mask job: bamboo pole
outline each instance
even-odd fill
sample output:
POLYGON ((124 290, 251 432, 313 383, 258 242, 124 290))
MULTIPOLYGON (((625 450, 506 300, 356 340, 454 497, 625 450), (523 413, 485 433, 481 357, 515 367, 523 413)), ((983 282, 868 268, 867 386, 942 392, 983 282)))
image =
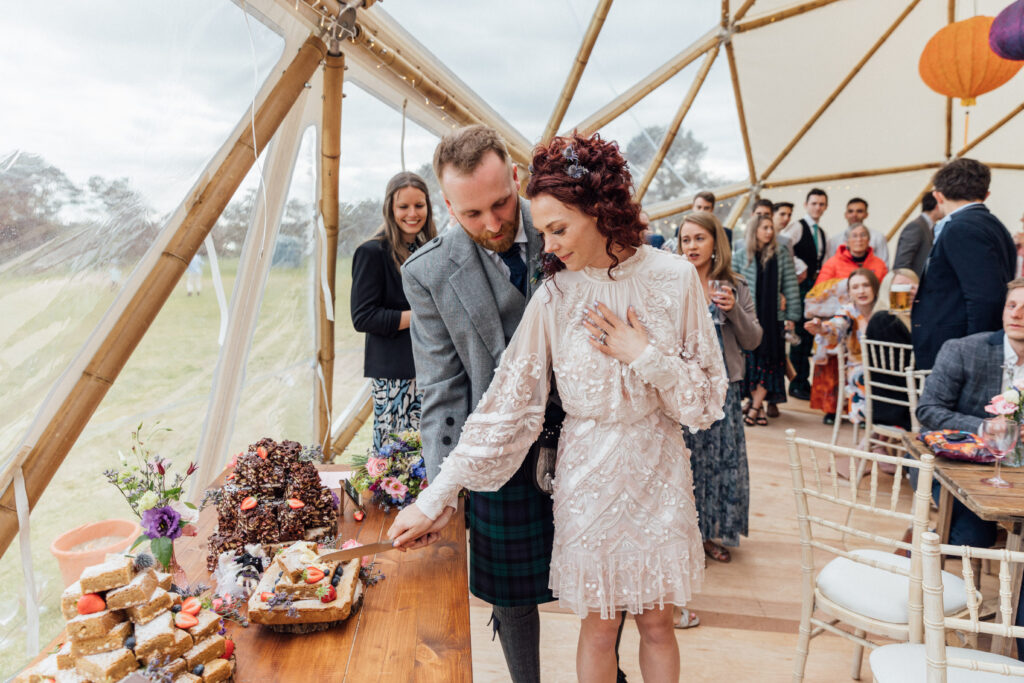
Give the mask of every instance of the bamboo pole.
POLYGON ((829 5, 839 0, 813 0, 793 7, 778 11, 768 15, 737 24, 734 29, 737 33, 748 31, 781 21, 829 5))
MULTIPOLYGON (((945 157, 948 161, 952 154, 952 121, 953 101, 951 97, 947 97, 945 105, 945 157)), ((948 0, 947 7, 947 25, 955 22, 955 16, 956 0, 948 0)))
POLYGON ((899 217, 892 228, 888 232, 886 236, 886 241, 891 240, 896 234, 910 215, 915 211, 926 194, 931 191, 931 182, 929 181, 928 185, 921 191, 899 217))
POLYGON ((962 157, 968 152, 973 149, 997 131, 1024 110, 1024 103, 1021 103, 1009 113, 972 141, 960 149, 956 154, 956 158, 962 157))
POLYGON ((836 180, 841 180, 903 173, 942 167, 940 162, 928 162, 919 164, 871 169, 849 172, 800 177, 774 181, 767 181, 762 184, 765 189, 817 183, 836 180))
POLYGON ((546 143, 553 137, 561 124, 589 59, 590 55, 602 28, 613 0, 599 0, 593 14, 589 25, 585 33, 574 62, 542 136, 542 142, 546 143))
POLYGON ((721 14, 720 25, 724 28, 728 27, 729 23, 730 5, 729 0, 722 0, 721 5, 721 14))
POLYGON ((909 4, 896 19, 863 56, 790 141, 762 173, 762 181, 771 174, 827 110, 855 77, 887 40, 921 0, 912 0, 909 4))
POLYGON ((740 87, 733 46, 731 42, 726 42, 726 52, 741 134, 743 141, 750 182, 753 186, 757 181, 757 177, 752 156, 752 152, 744 109, 743 100, 740 87))
POLYGON ((370 380, 366 380, 355 393, 332 426, 332 440, 337 453, 343 453, 353 438, 373 414, 372 387, 370 380))
POLYGON ((716 26, 675 56, 649 74, 575 127, 582 135, 590 135, 615 119, 706 52, 720 43, 720 28, 716 26))
POLYGON ((321 191, 320 208, 326 234, 325 259, 317 259, 317 271, 326 262, 326 277, 331 301, 326 301, 321 286, 317 297, 318 319, 317 358, 323 377, 323 387, 314 386, 314 412, 316 423, 317 442, 323 446, 325 462, 330 462, 333 457, 330 438, 335 350, 334 319, 328 319, 328 310, 335 311, 336 275, 339 209, 339 181, 342 101, 344 73, 344 56, 340 53, 327 56, 323 85, 324 93, 321 136, 321 191))
MULTIPOLYGON (((309 36, 254 116, 255 124, 245 128, 216 172, 197 191, 185 217, 168 241, 160 257, 114 321, 66 395, 52 393, 39 412, 47 412, 51 401, 59 401, 59 407, 28 449, 19 450, 30 506, 34 506, 147 330, 172 292, 197 250, 259 154, 304 88, 307 80, 326 54, 326 47, 317 37, 309 36)), ((6 480, 0 501, 0 554, 6 549, 17 532, 17 519, 14 509, 14 492, 6 480)))
MULTIPOLYGON (((694 198, 691 196, 683 199, 675 199, 663 201, 643 207, 652 221, 679 213, 692 207, 694 198)), ((713 190, 717 200, 722 200, 734 197, 750 190, 750 185, 746 181, 718 188, 713 190)))
POLYGON ((725 222, 725 227, 733 229, 745 209, 753 198, 754 194, 753 190, 750 190, 747 194, 743 195, 735 204, 725 222))
POLYGON ((990 169, 1013 170, 1024 170, 1024 164, 1000 163, 985 163, 990 169))
POLYGON ((737 10, 732 19, 732 23, 740 22, 754 4, 756 0, 745 0, 744 4, 737 10))
POLYGON ((636 201, 641 201, 675 139, 683 121, 705 80, 717 56, 719 49, 717 44, 706 56, 688 91, 670 124, 663 138, 636 191, 635 196, 636 201))

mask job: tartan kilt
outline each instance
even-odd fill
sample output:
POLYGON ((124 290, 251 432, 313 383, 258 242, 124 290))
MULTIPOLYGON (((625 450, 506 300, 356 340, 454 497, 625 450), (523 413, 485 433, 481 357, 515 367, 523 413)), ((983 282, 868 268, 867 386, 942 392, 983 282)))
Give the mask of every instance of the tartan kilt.
POLYGON ((509 607, 531 605, 548 602, 554 599, 549 587, 551 552, 554 532, 552 499, 535 487, 532 477, 532 458, 528 455, 515 475, 498 492, 470 492, 467 508, 469 536, 469 581, 471 594, 493 605, 509 607))

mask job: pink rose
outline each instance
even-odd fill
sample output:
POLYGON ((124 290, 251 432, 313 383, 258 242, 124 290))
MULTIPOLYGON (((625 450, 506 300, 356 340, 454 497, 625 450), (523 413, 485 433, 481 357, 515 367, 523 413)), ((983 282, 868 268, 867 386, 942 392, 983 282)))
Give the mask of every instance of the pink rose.
POLYGON ((402 501, 408 491, 408 487, 400 482, 399 480, 393 477, 387 477, 382 482, 382 486, 385 492, 391 495, 392 499, 396 501, 402 501))
POLYGON ((367 473, 372 477, 377 477, 383 474, 387 469, 387 460, 373 457, 369 457, 366 464, 367 473))
MULTIPOLYGON (((359 542, 354 539, 349 539, 342 544, 339 549, 344 550, 363 546, 363 544, 359 542)), ((361 565, 365 566, 366 565, 370 564, 371 558, 370 556, 365 556, 361 558, 361 565)))
POLYGON ((985 408, 986 412, 996 415, 1011 415, 1019 408, 1014 403, 1007 401, 1003 395, 1001 394, 995 396, 985 408))

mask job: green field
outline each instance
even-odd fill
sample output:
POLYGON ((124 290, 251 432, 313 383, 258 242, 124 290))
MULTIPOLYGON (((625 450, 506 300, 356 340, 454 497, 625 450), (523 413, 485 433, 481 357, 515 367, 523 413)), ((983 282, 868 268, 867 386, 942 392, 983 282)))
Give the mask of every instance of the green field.
MULTIPOLYGON (((207 411, 212 379, 217 362, 220 313, 207 267, 201 296, 187 296, 184 280, 176 288, 31 514, 31 543, 37 592, 43 602, 41 641, 46 643, 64 626, 58 604, 63 585, 49 545, 57 535, 80 524, 108 518, 132 518, 131 510, 114 488, 105 481, 102 471, 118 465, 118 450, 128 449, 130 432, 141 422, 172 428, 154 439, 150 446, 183 469, 194 458, 207 411)), ((0 330, 0 458, 14 451, 45 394, 117 294, 106 273, 84 273, 71 277, 0 277, 0 309, 6 332, 0 330)), ((314 390, 313 279, 309 268, 275 268, 271 270, 247 364, 245 383, 229 450, 234 453, 262 437, 313 442, 312 403, 314 390)), ((0 561, 0 670, 5 679, 26 663, 24 585, 19 548, 15 540, 0 561)), ((335 386, 336 415, 362 382, 362 335, 353 331, 348 313, 351 263, 343 259, 338 262, 335 386)), ((339 460, 365 451, 372 438, 367 424, 339 460)), ((238 262, 220 263, 229 304, 238 262)))

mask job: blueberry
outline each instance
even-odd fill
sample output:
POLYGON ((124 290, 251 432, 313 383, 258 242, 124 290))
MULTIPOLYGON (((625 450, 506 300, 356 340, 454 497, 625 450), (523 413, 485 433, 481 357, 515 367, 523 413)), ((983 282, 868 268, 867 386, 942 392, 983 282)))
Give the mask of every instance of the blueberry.
POLYGON ((175 604, 171 606, 170 610, 172 613, 176 613, 180 612, 181 608, 181 605, 177 604, 175 604))
POLYGON ((340 583, 340 575, 334 574, 336 575, 332 576, 331 583, 332 586, 337 587, 340 583))
POLYGON ((198 664, 192 669, 192 673, 197 676, 202 676, 204 669, 204 664, 198 664))
POLYGON ((129 649, 134 649, 136 644, 136 640, 135 636, 129 636, 124 642, 124 646, 129 649))

